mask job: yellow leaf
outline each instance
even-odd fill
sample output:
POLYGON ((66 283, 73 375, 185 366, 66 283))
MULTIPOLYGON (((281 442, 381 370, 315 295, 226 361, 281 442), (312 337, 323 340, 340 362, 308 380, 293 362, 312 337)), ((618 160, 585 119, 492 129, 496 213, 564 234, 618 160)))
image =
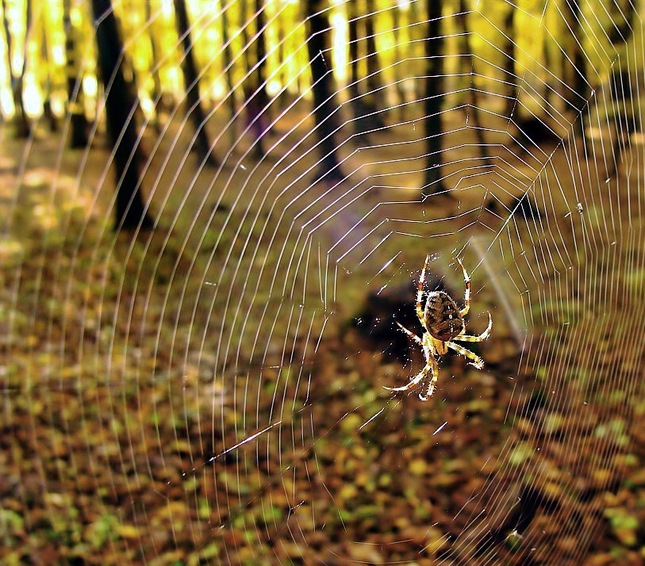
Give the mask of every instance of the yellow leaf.
POLYGON ((134 539, 139 538, 140 534, 136 526, 130 525, 119 525, 116 530, 121 538, 128 539, 134 539))

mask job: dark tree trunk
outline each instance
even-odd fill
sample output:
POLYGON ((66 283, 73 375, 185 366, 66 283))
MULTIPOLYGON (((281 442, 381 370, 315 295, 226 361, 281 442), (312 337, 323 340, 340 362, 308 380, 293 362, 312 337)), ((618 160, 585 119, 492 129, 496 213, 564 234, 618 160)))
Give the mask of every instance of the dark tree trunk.
POLYGON ((253 148, 256 158, 261 159, 265 156, 262 140, 266 132, 267 116, 269 104, 269 100, 266 90, 265 78, 266 66, 265 25, 265 18, 263 0, 255 0, 255 17, 256 33, 252 41, 255 48, 255 71, 245 86, 246 112, 248 124, 254 139, 253 148))
POLYGON ((424 118, 426 142, 426 167, 424 185, 422 191, 424 197, 444 191, 441 172, 442 156, 441 140, 442 136, 441 113, 443 98, 443 61, 442 57, 443 47, 443 37, 441 33, 441 26, 442 2, 430 1, 428 5, 428 17, 426 38, 424 42, 424 50, 427 62, 426 72, 424 102, 424 118))
POLYGON ((459 12, 457 16, 458 21, 463 31, 462 41, 463 51, 461 55, 469 75, 469 83, 468 94, 469 102, 465 110, 468 121, 468 125, 473 128, 480 151, 481 156, 487 165, 490 165, 490 156, 481 125, 479 109, 479 100, 478 91, 475 84, 475 60, 470 40, 470 30, 468 24, 466 0, 459 0, 459 12))
POLYGON ((373 17, 373 2, 367 2, 367 15, 357 20, 358 8, 350 2, 348 6, 350 18, 349 26, 350 44, 350 55, 352 71, 352 84, 349 90, 352 100, 352 109, 354 116, 354 130, 356 135, 355 139, 360 145, 369 143, 368 135, 371 130, 383 128, 385 124, 378 113, 379 106, 375 100, 383 94, 380 90, 379 73, 379 65, 374 34, 373 17), (367 77, 359 77, 358 62, 360 57, 359 50, 359 44, 364 47, 367 77), (359 23, 364 33, 362 37, 359 32, 359 23), (358 88, 360 83, 363 88, 358 88))
POLYGON ((237 137, 234 119, 237 113, 236 102, 234 92, 234 81, 232 73, 233 60, 232 55, 230 42, 228 13, 227 9, 223 9, 221 17, 222 34, 224 47, 223 49, 224 59, 225 73, 228 90, 227 101, 228 106, 231 117, 231 124, 229 131, 231 138, 231 145, 235 144, 237 137))
POLYGON ((177 32, 180 39, 184 54, 181 65, 184 78, 188 108, 188 114, 193 124, 195 131, 195 136, 193 148, 201 159, 211 166, 218 166, 217 160, 213 156, 205 128, 206 120, 205 114, 201 105, 198 75, 195 64, 193 47, 187 10, 185 0, 174 0, 176 19, 177 32))
POLYGON ((635 18, 639 11, 639 0, 635 0, 627 2, 609 2, 609 13, 612 19, 613 25, 606 33, 611 43, 615 46, 623 43, 627 43, 633 34, 635 22, 635 18))
POLYGON ((76 149, 86 147, 88 143, 88 136, 89 124, 85 114, 83 99, 82 80, 80 70, 78 31, 71 20, 71 0, 64 0, 63 7, 63 23, 66 36, 66 61, 67 83, 68 107, 67 111, 70 118, 69 144, 72 149, 76 149))
POLYGON ((567 50, 565 57, 565 64, 568 68, 568 74, 571 78, 568 82, 572 88, 568 92, 567 100, 577 111, 581 111, 587 103, 590 91, 587 76, 586 56, 582 50, 581 21, 581 13, 579 0, 565 0, 565 16, 568 28, 571 32, 571 40, 570 44, 571 48, 567 50))
POLYGON ((101 80, 104 86, 107 129, 114 152, 114 164, 116 168, 117 184, 115 230, 150 229, 154 226, 148 215, 141 195, 139 172, 142 162, 142 154, 133 116, 137 103, 132 85, 126 81, 121 64, 122 44, 110 0, 92 0, 101 80))
POLYGON ((256 19, 257 31, 255 39, 256 49, 256 57, 257 65, 256 69, 257 83, 257 87, 256 98, 259 106, 266 112, 269 105, 269 99, 265 88, 266 72, 266 67, 265 18, 263 0, 256 0, 256 19))
POLYGON ((339 181, 343 178, 339 167, 333 135, 337 129, 336 108, 333 99, 331 61, 327 64, 326 43, 329 27, 325 13, 319 10, 322 3, 307 3, 309 28, 309 36, 307 42, 313 85, 312 86, 314 111, 314 117, 316 125, 315 131, 318 137, 321 156, 319 171, 320 178, 325 178, 331 181, 339 181))
POLYGON ((565 81, 570 87, 565 93, 566 100, 579 114, 579 118, 574 123, 574 135, 586 141, 585 127, 583 119, 583 111, 588 104, 590 89, 587 77, 587 60, 582 48, 580 0, 565 0, 564 10, 567 27, 571 33, 571 37, 568 43, 571 47, 566 53, 564 62, 565 68, 565 81))
POLYGON ((376 107, 374 100, 375 93, 380 86, 379 75, 380 70, 376 45, 374 27, 373 21, 375 16, 375 6, 373 0, 367 0, 367 13, 365 19, 366 66, 367 72, 366 82, 370 100, 369 104, 376 107))
POLYGON ((502 47, 502 55, 504 55, 504 62, 502 66, 503 76, 503 80, 509 90, 506 96, 506 108, 504 108, 504 115, 510 118, 514 111, 517 104, 517 76, 515 73, 515 12, 516 8, 514 2, 509 2, 508 7, 508 12, 504 20, 504 34, 506 37, 506 42, 502 47))

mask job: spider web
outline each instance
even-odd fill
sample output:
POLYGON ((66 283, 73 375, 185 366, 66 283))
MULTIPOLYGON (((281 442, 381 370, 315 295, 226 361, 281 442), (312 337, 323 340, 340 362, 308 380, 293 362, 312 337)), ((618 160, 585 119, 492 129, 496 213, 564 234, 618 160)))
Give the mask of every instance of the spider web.
MULTIPOLYGON (((642 513, 637 501, 644 481, 639 470, 643 299, 643 46, 642 7, 634 2, 523 2, 447 2, 437 18, 442 47, 427 52, 428 4, 365 2, 354 15, 344 2, 306 14, 296 3, 266 2, 261 21, 250 5, 240 20, 234 4, 189 2, 193 38, 215 166, 190 152, 197 139, 184 96, 157 123, 141 83, 139 123, 145 159, 140 182, 156 224, 153 232, 114 233, 114 153, 107 146, 102 105, 86 148, 71 153, 66 147, 70 116, 59 134, 48 134, 43 117, 27 142, 14 140, 3 123, 1 274, 2 498, 3 558, 170 563, 378 563, 422 561, 444 564, 579 564, 591 558, 634 559, 642 513), (465 344, 486 361, 479 371, 455 354, 440 358, 438 389, 427 401, 384 389, 404 384, 423 367, 422 354, 394 324, 395 319, 421 335, 414 313, 416 285, 426 256, 430 255, 427 291, 442 287, 461 305, 464 281, 456 258, 461 258, 473 281, 468 334, 479 334, 493 316, 492 336, 482 344, 465 344), (317 124, 307 49, 307 26, 322 16, 331 46, 319 52, 334 86, 326 126, 317 124), (265 78, 268 103, 258 109, 253 58, 262 31, 272 70, 265 78), (426 81, 443 77, 438 131, 429 131, 426 81), (356 83, 343 74, 352 64, 349 34, 353 17, 359 32, 354 58, 360 69, 356 83), (329 171, 324 135, 333 141, 338 167, 329 171), (227 40, 217 35, 224 12, 230 17, 227 40), (440 161, 432 160, 429 138, 440 148, 440 161), (233 88, 221 90, 230 71, 233 88)), ((150 9, 117 2, 126 59, 167 23, 169 5, 153 2, 150 9)), ((161 74, 183 57, 178 37, 171 53, 158 55, 152 70, 161 74)))

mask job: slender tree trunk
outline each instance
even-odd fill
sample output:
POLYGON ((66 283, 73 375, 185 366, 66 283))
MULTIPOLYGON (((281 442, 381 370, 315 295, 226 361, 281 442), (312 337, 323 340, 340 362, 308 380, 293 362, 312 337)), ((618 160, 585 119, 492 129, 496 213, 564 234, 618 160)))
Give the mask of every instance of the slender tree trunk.
POLYGON ((584 110, 588 103, 590 91, 587 75, 586 57, 582 49, 581 17, 580 0, 564 0, 565 20, 572 36, 568 42, 571 47, 567 51, 564 62, 564 68, 565 82, 571 87, 565 91, 565 99, 579 114, 579 119, 575 120, 573 135, 583 140, 586 146, 586 129, 584 121, 584 110))
POLYGON ((265 81, 266 66, 265 25, 265 18, 263 0, 255 0, 255 17, 256 33, 252 41, 255 47, 255 71, 246 86, 245 91, 247 120, 254 138, 254 151, 257 158, 262 159, 265 155, 262 139, 266 132, 267 117, 269 102, 265 81))
POLYGON ((141 195, 139 173, 142 162, 142 154, 133 116, 137 103, 132 85, 127 82, 123 73, 121 56, 123 49, 121 40, 110 0, 92 0, 101 80, 104 85, 105 106, 107 129, 114 152, 114 161, 117 177, 117 189, 115 213, 115 230, 150 229, 154 226, 148 215, 141 195))
POLYGON ((236 102, 234 92, 234 81, 232 72, 233 66, 233 58, 230 44, 228 12, 226 8, 222 10, 221 20, 223 44, 224 63, 226 80, 228 89, 227 101, 231 118, 231 124, 229 131, 231 138, 231 145, 234 145, 237 139, 235 124, 235 118, 237 114, 236 102))
POLYGON ((154 102, 155 106, 153 126, 157 134, 161 136, 162 130, 160 116, 160 111, 163 107, 162 101, 163 95, 157 62, 159 61, 159 49, 157 43, 157 26, 152 23, 153 11, 152 0, 146 0, 145 5, 145 13, 146 19, 149 23, 150 27, 149 37, 152 61, 150 70, 153 86, 152 95, 151 97, 154 102))
POLYGON ((565 76, 568 78, 567 83, 571 87, 566 96, 567 100, 577 111, 581 111, 587 103, 589 92, 589 87, 587 77, 586 57, 582 50, 581 17, 580 0, 565 0, 565 16, 567 27, 571 33, 570 49, 568 49, 565 58, 565 67, 568 71, 565 76))
POLYGON ((383 92, 378 89, 382 86, 379 80, 380 72, 377 50, 374 34, 373 15, 374 5, 371 0, 367 4, 367 15, 362 17, 359 21, 355 19, 358 13, 357 7, 348 2, 348 9, 351 21, 349 25, 350 31, 350 55, 352 62, 352 80, 353 84, 350 88, 350 94, 353 98, 352 109, 354 116, 354 130, 356 135, 355 140, 360 144, 369 144, 369 130, 383 128, 385 125, 381 117, 378 113, 380 106, 377 102, 378 98, 383 96, 383 92), (366 70, 366 77, 360 77, 357 62, 360 56, 359 51, 359 44, 364 47, 366 70), (362 37, 359 30, 363 31, 362 37), (362 88, 358 88, 360 83, 362 88))
MULTIPOLYGON (((66 36, 65 46, 66 54, 67 87, 68 101, 67 111, 70 117, 70 136, 69 141, 71 149, 76 149, 86 147, 88 143, 88 134, 89 124, 85 114, 82 84, 82 75, 80 67, 81 61, 79 50, 80 39, 78 29, 74 26, 71 14, 71 0, 63 0, 63 23, 66 36)), ((79 5, 76 9, 81 10, 83 5, 79 5)))
POLYGON ((182 70, 184 77, 188 107, 188 114, 192 120, 195 131, 195 136, 193 147, 201 159, 211 166, 217 166, 218 162, 213 155, 205 127, 206 123, 206 117, 201 104, 198 75, 195 64, 193 47, 187 10, 185 0, 174 0, 176 18, 177 32, 181 42, 184 54, 182 61, 182 70))
POLYGON ((517 103, 518 91, 517 77, 515 71, 515 31, 514 20, 516 8, 514 3, 510 2, 508 6, 508 11, 504 20, 504 32, 507 39, 501 51, 504 56, 502 68, 503 72, 503 81, 507 86, 508 90, 504 115, 510 117, 514 111, 515 107, 517 103))
POLYGON ((41 50, 43 61, 46 61, 47 71, 46 82, 44 90, 46 95, 43 104, 43 115, 49 125, 50 132, 57 132, 59 129, 58 117, 54 114, 51 103, 52 87, 52 75, 51 71, 55 64, 52 60, 50 45, 51 39, 49 35, 51 32, 51 26, 47 25, 47 15, 41 11, 39 20, 43 23, 37 27, 42 37, 41 46, 41 50))
POLYGON ((12 36, 7 16, 7 0, 2 0, 3 18, 7 48, 7 63, 11 81, 12 92, 16 116, 16 127, 15 134, 17 138, 26 138, 30 136, 32 130, 30 121, 25 112, 23 102, 23 90, 27 59, 27 49, 28 41, 31 30, 31 0, 26 0, 25 5, 25 35, 22 47, 22 65, 17 77, 13 71, 11 63, 16 46, 12 36))
POLYGON ((424 48, 427 64, 426 71, 424 103, 424 118, 426 142, 426 164, 425 179, 422 193, 424 197, 444 191, 441 169, 442 159, 442 151, 441 142, 442 136, 441 113, 444 91, 444 87, 442 78, 443 72, 443 37, 441 33, 441 27, 442 3, 431 1, 428 5, 427 35, 424 44, 424 48))
MULTIPOLYGON (((371 113, 379 109, 378 99, 383 96, 382 92, 379 90, 382 85, 380 79, 380 68, 376 43, 374 26, 375 10, 375 5, 374 0, 367 0, 367 14, 365 18, 365 29, 366 61, 367 74, 366 81, 368 95, 365 102, 371 113)), ((381 123, 378 125, 383 125, 378 115, 370 117, 372 120, 381 123)))
POLYGON ((350 83, 348 87, 348 91, 350 98, 350 106, 353 116, 353 128, 355 135, 355 139, 360 145, 369 143, 368 135, 365 131, 366 129, 363 117, 367 112, 361 96, 361 89, 359 85, 361 78, 359 74, 359 21, 357 17, 358 10, 355 3, 350 2, 345 5, 348 13, 349 49, 350 73, 350 83))
POLYGON ((256 80, 258 89, 256 95, 259 105, 266 112, 269 105, 269 99, 265 88, 266 74, 266 64, 265 21, 264 4, 263 0, 256 0, 256 19, 257 31, 255 39, 257 68, 256 67, 257 81, 256 80))
POLYGON ((620 3, 620 2, 609 2, 609 13, 611 17, 613 25, 607 30, 607 35, 612 45, 616 46, 627 43, 633 34, 635 26, 638 27, 634 21, 639 11, 639 0, 632 0, 634 1, 620 3))
MULTIPOLYGON (((393 13, 393 25, 395 37, 394 43, 395 57, 395 61, 403 61, 407 55, 408 43, 407 39, 404 41, 401 29, 407 27, 408 21, 404 19, 401 8, 395 7, 393 13)), ((397 102, 399 105, 399 117, 401 121, 405 121, 407 105, 405 104, 406 100, 406 93, 403 78, 401 72, 404 66, 400 65, 395 65, 396 78, 395 86, 398 99, 397 102)))
POLYGON ((469 73, 469 86, 468 91, 469 103, 466 109, 466 115, 468 119, 468 125, 473 128, 477 141, 481 156, 486 164, 490 166, 490 156, 481 125, 479 107, 479 100, 478 91, 475 84, 475 60, 470 40, 470 29, 468 23, 466 0, 459 0, 459 11, 457 18, 463 31, 462 41, 463 51, 462 55, 466 68, 469 73))
POLYGON ((326 61, 330 54, 326 54, 326 40, 329 28, 326 14, 320 11, 322 2, 306 3, 309 13, 307 19, 309 23, 309 35, 307 43, 313 85, 312 86, 314 111, 313 110, 321 157, 319 168, 320 177, 332 181, 339 181, 343 178, 340 169, 333 137, 334 132, 337 128, 336 107, 333 101, 332 78, 332 70, 331 61, 326 61))

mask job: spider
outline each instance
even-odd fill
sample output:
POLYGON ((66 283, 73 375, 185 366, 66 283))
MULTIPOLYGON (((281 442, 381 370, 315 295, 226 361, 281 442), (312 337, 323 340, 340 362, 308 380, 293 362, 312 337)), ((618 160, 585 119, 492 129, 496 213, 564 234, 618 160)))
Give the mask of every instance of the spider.
POLYGON ((430 255, 426 257, 417 288, 416 315, 424 330, 422 337, 417 336, 416 334, 397 322, 403 331, 422 348, 426 362, 426 366, 403 387, 385 388, 392 391, 408 391, 416 388, 430 376, 425 392, 419 392, 419 398, 424 402, 434 393, 438 376, 438 366, 437 357, 446 354, 449 348, 469 359, 471 364, 480 370, 484 364, 483 359, 471 351, 452 341, 471 342, 481 342, 489 337, 492 326, 492 318, 488 312, 489 323, 485 331, 479 335, 465 335, 466 325, 464 318, 470 309, 470 278, 460 259, 456 259, 463 270, 465 285, 464 308, 460 309, 452 298, 443 291, 428 292, 424 307, 423 303, 424 285, 430 255))

